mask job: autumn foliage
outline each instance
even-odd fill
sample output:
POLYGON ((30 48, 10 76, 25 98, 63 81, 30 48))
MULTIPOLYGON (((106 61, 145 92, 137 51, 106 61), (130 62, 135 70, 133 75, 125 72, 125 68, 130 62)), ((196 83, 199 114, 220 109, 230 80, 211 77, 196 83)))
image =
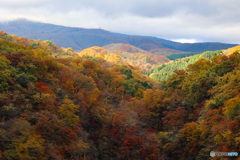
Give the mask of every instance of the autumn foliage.
POLYGON ((87 160, 94 159, 131 159, 135 160, 174 159, 209 159, 209 151, 239 151, 240 141, 240 100, 240 71, 239 67, 240 61, 240 48, 236 47, 233 49, 224 51, 225 56, 219 55, 210 60, 201 59, 184 70, 177 70, 166 80, 160 83, 144 75, 136 67, 124 62, 120 55, 110 55, 100 48, 93 46, 92 50, 97 56, 91 54, 78 56, 72 49, 59 48, 50 41, 29 40, 12 36, 0 31, 0 159, 7 160, 18 159, 22 160, 33 159, 83 159, 87 160))

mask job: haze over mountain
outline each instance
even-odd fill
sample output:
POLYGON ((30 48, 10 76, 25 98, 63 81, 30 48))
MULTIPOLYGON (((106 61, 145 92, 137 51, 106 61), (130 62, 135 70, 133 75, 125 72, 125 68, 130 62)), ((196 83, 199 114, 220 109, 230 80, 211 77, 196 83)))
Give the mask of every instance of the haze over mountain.
POLYGON ((79 51, 86 48, 94 46, 100 46, 100 47, 114 43, 119 43, 130 44, 147 51, 156 49, 161 48, 166 48, 180 51, 189 52, 201 52, 215 50, 224 49, 232 47, 237 44, 213 43, 180 43, 154 37, 128 35, 110 32, 102 29, 87 29, 81 28, 67 27, 56 25, 37 22, 20 19, 19 20, 11 21, 3 23, 0 23, 0 29, 9 34, 15 34, 18 36, 25 37, 31 39, 36 39, 49 40, 61 47, 70 47, 75 50, 79 51))

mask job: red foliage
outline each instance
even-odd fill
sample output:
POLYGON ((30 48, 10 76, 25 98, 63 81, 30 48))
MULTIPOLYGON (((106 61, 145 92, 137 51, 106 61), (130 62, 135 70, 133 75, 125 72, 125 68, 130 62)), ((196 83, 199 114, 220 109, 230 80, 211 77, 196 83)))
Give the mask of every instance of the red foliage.
POLYGON ((21 62, 23 57, 28 56, 26 53, 19 51, 20 52, 11 53, 13 54, 2 53, 6 58, 10 60, 11 64, 11 65, 16 66, 17 66, 19 62, 21 62))
POLYGON ((225 125, 226 125, 226 121, 222 120, 221 119, 220 124, 225 125))
POLYGON ((148 128, 147 131, 149 133, 156 133, 156 131, 152 128, 148 128))
POLYGON ((91 124, 95 127, 99 126, 98 125, 96 122, 96 118, 92 118, 91 120, 91 124))
POLYGON ((43 86, 47 86, 47 84, 43 82, 36 82, 36 86, 37 88, 41 88, 43 86))
POLYGON ((170 127, 178 127, 182 125, 184 125, 185 119, 187 112, 184 107, 179 107, 174 111, 165 111, 163 112, 165 116, 162 119, 164 126, 172 128, 170 127))
POLYGON ((36 87, 38 88, 39 92, 47 94, 51 94, 54 92, 52 90, 48 88, 46 83, 42 82, 36 82, 36 87))
POLYGON ((84 97, 85 100, 88 100, 89 99, 85 90, 83 91, 82 92, 82 93, 84 97))
POLYGON ((130 126, 129 131, 134 132, 132 131, 137 131, 137 127, 133 126, 134 127, 131 127, 130 126))
POLYGON ((235 120, 233 121, 229 124, 229 129, 232 131, 237 133, 239 130, 239 123, 235 120))
POLYGON ((221 114, 223 110, 223 107, 219 107, 219 114, 221 114))
POLYGON ((131 101, 129 100, 133 97, 131 95, 127 94, 125 94, 122 99, 123 100, 131 101))
POLYGON ((228 151, 228 147, 227 146, 223 146, 221 150, 221 152, 227 152, 228 151))
POLYGON ((203 107, 206 101, 206 99, 203 99, 201 103, 195 108, 193 112, 194 112, 194 117, 193 115, 194 120, 197 120, 198 119, 201 108, 203 107))
POLYGON ((68 82, 70 80, 67 78, 62 78, 62 81, 68 82))
POLYGON ((71 60, 69 59, 64 59, 60 58, 56 60, 58 61, 57 62, 64 64, 70 64, 71 62, 71 60))

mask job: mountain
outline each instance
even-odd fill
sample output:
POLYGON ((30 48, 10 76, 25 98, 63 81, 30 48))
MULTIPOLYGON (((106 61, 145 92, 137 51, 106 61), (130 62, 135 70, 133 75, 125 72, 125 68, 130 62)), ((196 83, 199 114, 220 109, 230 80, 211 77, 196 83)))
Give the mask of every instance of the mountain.
POLYGON ((165 56, 169 55, 184 54, 190 54, 190 52, 185 52, 177 50, 166 48, 155 48, 157 49, 152 49, 148 51, 152 53, 152 54, 161 55, 167 55, 165 56))
POLYGON ((102 47, 108 50, 116 50, 125 52, 134 53, 150 53, 146 51, 134 46, 129 44, 118 43, 115 43, 108 45, 102 47))
MULTIPOLYGON (((126 52, 135 53, 145 53, 159 55, 165 56, 166 55, 179 55, 190 54, 189 52, 184 52, 172 49, 164 48, 160 48, 152 49, 147 51, 143 50, 142 49, 129 44, 117 43, 115 43, 108 45, 102 47, 109 50, 117 50, 126 52)), ((193 53, 191 54, 196 54, 197 53, 193 53)))
MULTIPOLYGON (((201 59, 188 66, 187 70, 177 70, 166 80, 160 83, 144 75, 135 68, 127 64, 114 64, 99 57, 84 56, 80 57, 73 50, 60 48, 50 41, 30 40, 20 37, 12 36, 0 31, 0 160, 46 160, 50 159, 59 160, 93 160, 120 160, 124 159, 141 160, 176 160, 205 160, 218 158, 210 158, 209 152, 231 152, 231 159, 236 159, 240 148, 240 46, 224 50, 222 55, 214 56, 211 60, 201 59), (60 56, 63 54, 71 57, 65 58, 60 56)), ((86 54, 93 51, 99 55, 101 50, 105 55, 108 51, 99 47, 93 47, 85 50, 86 54)), ((116 56, 118 62, 120 56, 116 56)))
POLYGON ((188 57, 186 57, 165 63, 156 67, 154 67, 150 70, 146 71, 145 74, 154 79, 158 79, 159 81, 163 81, 165 80, 173 74, 175 70, 182 70, 182 69, 186 70, 188 66, 196 62, 200 59, 203 59, 210 60, 215 56, 219 55, 223 55, 223 51, 222 50, 219 50, 215 51, 207 51, 200 54, 193 55, 188 57))
MULTIPOLYGON (((163 81, 167 79, 169 77, 177 70, 186 70, 187 68, 187 67, 201 59, 210 60, 212 60, 214 56, 222 55, 223 56, 228 56, 240 50, 240 46, 236 46, 225 50, 207 51, 200 54, 190 55, 187 57, 176 59, 167 63, 162 64, 156 67, 152 67, 152 69, 146 71, 145 74, 149 76, 150 78, 154 79, 158 79, 159 81, 163 81)), ((180 56, 176 54, 175 54, 171 56, 180 56)), ((169 57, 167 56, 166 56, 167 58, 169 57)))
POLYGON ((114 43, 119 43, 130 44, 137 47, 147 51, 162 48, 167 49, 165 48, 186 52, 201 52, 215 50, 224 49, 229 48, 235 46, 235 44, 215 43, 196 43, 192 44, 175 42, 159 38, 146 36, 137 36, 115 33, 100 29, 87 29, 81 28, 67 27, 56 25, 37 22, 20 19, 18 20, 0 23, 0 29, 9 34, 14 34, 18 36, 25 37, 31 39, 36 39, 49 40, 53 42, 57 45, 61 47, 71 47, 72 49, 77 51, 94 46, 100 46, 100 47, 114 43))
POLYGON ((165 56, 153 54, 150 53, 133 46, 124 44, 116 44, 114 45, 109 45, 104 47, 104 48, 96 46, 88 48, 83 50, 79 53, 78 54, 83 57, 87 57, 98 58, 102 58, 107 61, 120 65, 124 64, 128 64, 137 68, 141 71, 147 71, 156 67, 162 64, 171 61, 165 56), (111 49, 115 46, 115 50, 111 50, 111 49), (110 49, 105 49, 108 48, 110 49))

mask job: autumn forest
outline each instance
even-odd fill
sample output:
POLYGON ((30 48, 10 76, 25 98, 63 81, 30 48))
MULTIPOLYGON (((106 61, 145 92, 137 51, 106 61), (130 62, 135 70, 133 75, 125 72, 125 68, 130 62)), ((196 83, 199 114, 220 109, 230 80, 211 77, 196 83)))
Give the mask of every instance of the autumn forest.
POLYGON ((7 160, 85 160, 170 160, 174 159, 191 160, 205 160, 212 159, 209 155, 210 151, 229 152, 235 152, 240 151, 240 46, 222 50, 208 52, 170 61, 165 55, 159 55, 142 51, 134 52, 130 46, 123 46, 122 50, 112 50, 108 48, 94 46, 78 52, 71 49, 59 47, 52 42, 47 40, 43 41, 23 38, 0 31, 0 159, 7 160))

